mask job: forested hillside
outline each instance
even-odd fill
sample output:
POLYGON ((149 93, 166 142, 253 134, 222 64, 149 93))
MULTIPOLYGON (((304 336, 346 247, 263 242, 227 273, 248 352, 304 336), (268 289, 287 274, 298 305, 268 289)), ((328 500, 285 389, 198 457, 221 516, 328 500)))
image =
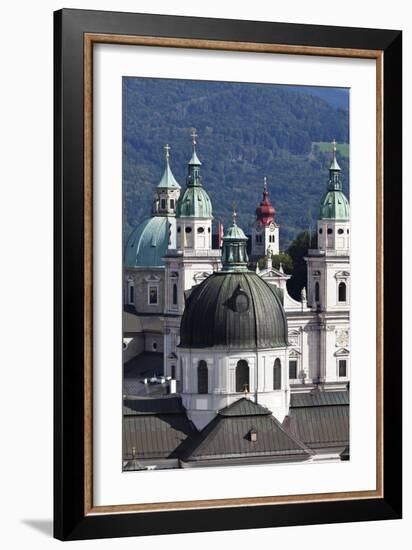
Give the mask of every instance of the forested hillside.
MULTIPOLYGON (((194 126, 198 133, 198 154, 202 164, 203 183, 212 200, 215 220, 228 223, 233 201, 237 203, 239 224, 249 233, 256 205, 260 201, 263 177, 267 176, 271 200, 277 211, 277 220, 281 227, 281 247, 286 248, 298 233, 316 222, 318 205, 327 183, 330 152, 316 142, 330 142, 334 137, 340 143, 349 143, 348 111, 332 104, 334 89, 328 89, 328 101, 296 87, 252 84, 132 78, 123 78, 123 142, 124 230, 126 236, 135 225, 149 215, 155 187, 160 179, 164 166, 164 144, 171 144, 171 165, 175 176, 183 188, 191 151, 190 131, 194 126)), ((347 147, 338 150, 338 160, 342 168, 344 189, 347 194, 349 181, 347 147)), ((336 90, 336 105, 342 105, 342 90, 336 90)))

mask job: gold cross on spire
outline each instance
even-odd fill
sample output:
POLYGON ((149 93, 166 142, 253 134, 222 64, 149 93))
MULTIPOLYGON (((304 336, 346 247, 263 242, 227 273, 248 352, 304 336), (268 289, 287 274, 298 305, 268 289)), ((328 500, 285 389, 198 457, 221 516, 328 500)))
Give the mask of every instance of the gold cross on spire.
POLYGON ((194 128, 192 128, 192 134, 191 132, 192 142, 192 143, 194 147, 197 143, 196 139, 198 136, 197 132, 196 134, 196 129, 194 128))
POLYGON ((337 143, 335 137, 332 142, 333 153, 336 154, 337 147, 336 149, 336 147, 337 143))
POLYGON ((232 211, 233 209, 232 215, 232 219, 234 224, 236 223, 237 213, 236 208, 237 210, 237 205, 235 200, 233 200, 232 203, 232 211))
POLYGON ((169 160, 170 156, 170 150, 171 148, 168 143, 164 146, 164 148, 166 152, 166 160, 169 160))

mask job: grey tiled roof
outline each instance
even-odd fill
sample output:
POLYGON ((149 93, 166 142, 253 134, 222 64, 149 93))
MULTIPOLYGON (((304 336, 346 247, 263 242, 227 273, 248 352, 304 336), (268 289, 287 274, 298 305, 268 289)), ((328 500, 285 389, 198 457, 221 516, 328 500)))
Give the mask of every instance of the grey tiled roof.
POLYGON ((128 395, 141 395, 149 392, 159 394, 165 392, 165 389, 161 385, 146 387, 141 383, 143 378, 161 374, 163 371, 163 356, 161 353, 149 352, 144 352, 130 360, 124 364, 123 390, 123 394, 128 395))
POLYGON ((254 402, 247 398, 241 398, 233 403, 227 407, 219 411, 219 415, 224 416, 239 416, 262 415, 270 415, 271 413, 268 409, 254 402))
POLYGON ((186 462, 213 459, 242 458, 283 457, 292 457, 296 460, 304 460, 310 457, 310 452, 300 443, 293 438, 270 413, 267 409, 250 401, 246 403, 244 397, 240 401, 221 411, 199 434, 195 436, 184 446, 185 450, 182 457, 186 462), (250 434, 251 430, 256 431, 256 442, 251 441, 250 434), (246 411, 243 416, 234 415, 233 411, 238 412, 242 410, 246 411))
POLYGON ((123 419, 123 460, 146 458, 172 458, 177 456, 179 446, 190 436, 195 432, 195 430, 185 414, 142 414, 138 415, 126 415, 123 419))
POLYGON ((315 391, 308 393, 296 393, 291 395, 290 407, 294 408, 301 407, 306 407, 336 405, 349 405, 349 392, 345 390, 346 391, 315 391))
POLYGON ((349 405, 326 405, 322 406, 315 406, 305 407, 301 406, 290 409, 289 414, 286 418, 283 424, 284 428, 295 437, 310 448, 328 448, 332 447, 345 446, 349 444, 349 405))

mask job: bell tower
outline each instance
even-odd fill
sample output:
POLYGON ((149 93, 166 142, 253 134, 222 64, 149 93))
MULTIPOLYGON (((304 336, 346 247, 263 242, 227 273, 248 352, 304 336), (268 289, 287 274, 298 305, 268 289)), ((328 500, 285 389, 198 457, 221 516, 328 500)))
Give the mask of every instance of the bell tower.
POLYGON ((341 169, 336 158, 336 144, 335 139, 332 143, 333 158, 329 170, 329 178, 326 191, 321 201, 317 229, 317 248, 310 250, 307 258, 308 292, 308 304, 314 309, 322 311, 340 310, 349 307, 349 259, 350 237, 350 209, 348 200, 342 190, 341 169))
POLYGON ((279 254, 279 227, 275 221, 275 209, 270 202, 267 184, 267 177, 264 178, 263 195, 262 200, 256 209, 256 221, 252 229, 252 246, 251 255, 254 259, 258 259, 264 256, 269 252, 273 255, 279 254))
POLYGON ((319 329, 319 347, 320 353, 319 376, 320 382, 326 385, 334 385, 346 384, 349 378, 349 325, 350 303, 350 209, 348 200, 343 192, 341 174, 341 169, 336 158, 336 140, 332 144, 332 160, 329 170, 329 178, 326 191, 321 201, 317 229, 317 248, 309 250, 306 258, 307 272, 308 306, 318 313, 319 329))
POLYGON ((180 190, 181 188, 174 176, 170 167, 170 151, 171 147, 167 143, 164 148, 166 152, 166 165, 161 180, 157 186, 152 209, 152 215, 159 216, 175 217, 176 213, 176 207, 180 194, 180 190))
POLYGON ((179 341, 180 322, 185 306, 185 292, 201 282, 220 267, 221 251, 212 249, 212 204, 208 194, 202 185, 201 163, 198 157, 196 148, 197 142, 197 134, 194 129, 191 134, 192 142, 192 154, 188 164, 188 173, 186 183, 186 188, 180 197, 176 205, 176 222, 174 247, 170 247, 167 254, 163 259, 165 266, 165 304, 164 373, 171 376, 179 382, 181 378, 181 366, 177 361, 177 348, 179 341))

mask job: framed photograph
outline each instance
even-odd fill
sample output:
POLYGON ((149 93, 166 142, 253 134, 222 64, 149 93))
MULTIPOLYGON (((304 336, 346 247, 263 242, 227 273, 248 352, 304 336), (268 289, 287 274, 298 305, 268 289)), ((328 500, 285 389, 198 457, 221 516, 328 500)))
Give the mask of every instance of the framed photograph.
POLYGON ((400 518, 402 461, 401 430, 401 165, 402 33, 397 31, 75 10, 55 12, 55 536, 62 540, 269 527, 400 518))

